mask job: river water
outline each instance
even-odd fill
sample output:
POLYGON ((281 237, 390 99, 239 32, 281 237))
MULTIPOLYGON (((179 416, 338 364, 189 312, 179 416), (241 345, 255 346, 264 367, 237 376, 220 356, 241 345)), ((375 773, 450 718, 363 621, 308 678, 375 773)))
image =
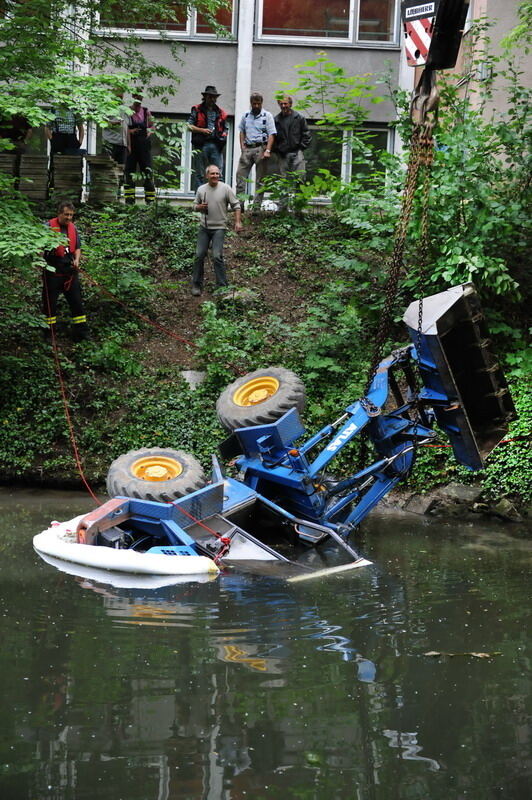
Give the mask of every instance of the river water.
POLYGON ((54 519, 67 519, 92 508, 86 495, 2 489, 0 495, 1 726, 0 798, 6 800, 233 800, 275 798, 301 800, 444 800, 506 798, 528 800, 532 795, 529 574, 532 561, 532 543, 521 526, 467 520, 445 523, 416 517, 376 513, 366 522, 360 547, 373 566, 293 585, 278 578, 231 573, 204 582, 188 581, 158 588, 123 588, 101 580, 67 574, 43 562, 32 549, 32 537, 54 519))

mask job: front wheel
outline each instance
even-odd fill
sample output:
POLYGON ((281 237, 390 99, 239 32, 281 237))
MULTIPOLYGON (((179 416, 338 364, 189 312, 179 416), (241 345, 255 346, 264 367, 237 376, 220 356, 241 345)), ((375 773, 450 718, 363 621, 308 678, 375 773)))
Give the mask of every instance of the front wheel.
POLYGON ((113 497, 117 495, 160 502, 169 502, 199 489, 206 485, 207 481, 200 463, 192 456, 180 450, 152 448, 143 448, 122 455, 110 464, 107 477, 107 488, 109 496, 113 497))
POLYGON ((290 409, 295 407, 300 411, 304 411, 306 398, 304 385, 296 374, 281 367, 255 370, 236 380, 223 391, 216 404, 217 414, 221 424, 227 429, 231 431, 237 428, 271 423, 278 419, 290 409))

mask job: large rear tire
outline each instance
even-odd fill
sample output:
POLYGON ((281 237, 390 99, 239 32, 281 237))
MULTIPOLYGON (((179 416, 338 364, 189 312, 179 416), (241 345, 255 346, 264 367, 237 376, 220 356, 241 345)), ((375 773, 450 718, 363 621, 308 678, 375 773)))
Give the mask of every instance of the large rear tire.
POLYGON ((300 411, 304 411, 306 399, 304 385, 295 373, 280 367, 255 370, 238 379, 228 386, 221 394, 216 405, 217 414, 221 424, 227 429, 231 431, 237 428, 271 423, 279 418, 290 409, 295 407, 300 411))
POLYGON ((162 502, 169 502, 192 492, 206 485, 207 481, 200 463, 192 456, 180 450, 153 448, 142 448, 122 455, 110 464, 107 477, 107 488, 110 498, 118 495, 147 500, 162 502))

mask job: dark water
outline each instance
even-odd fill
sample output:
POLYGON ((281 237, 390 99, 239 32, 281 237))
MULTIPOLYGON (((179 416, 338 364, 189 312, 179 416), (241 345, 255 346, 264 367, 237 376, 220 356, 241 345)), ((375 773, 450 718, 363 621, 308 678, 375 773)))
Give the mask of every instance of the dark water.
POLYGON ((375 565, 319 581, 291 584, 269 577, 228 574, 207 582, 185 582, 157 589, 123 588, 66 574, 42 562, 31 547, 32 536, 54 519, 67 519, 92 507, 85 496, 2 491, 0 544, 1 683, 0 796, 4 800, 60 800, 88 798, 99 800, 231 800, 272 798, 365 800, 530 798, 532 771, 528 576, 532 560, 532 545, 520 527, 479 522, 443 524, 414 517, 374 516, 366 525, 362 549, 375 565), (452 657, 423 655, 429 651, 462 654, 452 657), (471 652, 494 654, 491 658, 475 658, 471 652))

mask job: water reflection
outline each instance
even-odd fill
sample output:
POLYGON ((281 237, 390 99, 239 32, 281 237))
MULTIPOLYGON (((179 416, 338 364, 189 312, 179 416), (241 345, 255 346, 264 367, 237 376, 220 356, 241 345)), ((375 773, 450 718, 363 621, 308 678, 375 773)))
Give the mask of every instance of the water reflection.
POLYGON ((96 797, 100 800, 240 800, 245 797, 386 800, 527 797, 532 772, 530 731, 528 642, 530 618, 526 572, 530 551, 523 539, 508 537, 496 553, 480 554, 472 546, 487 531, 444 525, 433 527, 379 517, 368 525, 365 547, 376 566, 316 583, 289 585, 271 577, 227 573, 211 583, 195 581, 155 587, 113 585, 108 576, 68 575, 44 563, 31 551, 31 537, 59 512, 48 498, 44 521, 42 505, 25 503, 21 515, 14 504, 4 504, 0 569, 1 668, 3 674, 0 791, 1 800, 66 800, 96 797), (502 652, 492 660, 428 659, 422 653, 432 649, 450 652, 502 652))
MULTIPOLYGON (((104 611, 119 625, 140 625, 176 627, 192 627, 196 604, 194 596, 186 603, 176 599, 174 587, 186 584, 190 587, 217 579, 217 575, 179 576, 146 576, 128 575, 72 564, 40 554, 41 558, 55 568, 75 577, 80 588, 101 595, 104 611), (166 589, 156 593, 154 589, 166 589)), ((274 609, 279 618, 269 624, 275 624, 273 635, 277 636, 280 628, 283 638, 289 639, 296 630, 301 632, 301 636, 317 643, 317 650, 339 654, 343 661, 357 661, 358 678, 366 683, 375 679, 376 668, 373 663, 359 654, 349 638, 343 635, 341 627, 319 617, 316 609, 305 609, 303 613, 291 614, 292 602, 286 603, 287 598, 281 593, 277 595, 269 591, 270 610, 274 609)), ((210 626, 210 643, 220 660, 260 672, 281 673, 281 661, 289 655, 289 650, 284 643, 254 643, 246 641, 246 636, 256 637, 258 628, 248 626, 235 630, 210 626)), ((226 603, 225 593, 235 594, 240 604, 255 603, 257 598, 246 591, 253 583, 249 576, 222 572, 219 579, 223 584, 221 595, 226 603)), ((215 608, 211 605, 209 617, 214 623, 224 616, 221 607, 215 608)), ((260 632, 261 640, 268 628, 261 625, 260 632)))
POLYGON ((413 732, 403 732, 388 730, 384 730, 383 734, 389 741, 389 746, 393 748, 399 748, 401 751, 401 757, 406 760, 411 760, 425 762, 431 770, 440 770, 440 764, 434 759, 424 757, 419 755, 422 749, 419 745, 417 740, 418 734, 413 732))

